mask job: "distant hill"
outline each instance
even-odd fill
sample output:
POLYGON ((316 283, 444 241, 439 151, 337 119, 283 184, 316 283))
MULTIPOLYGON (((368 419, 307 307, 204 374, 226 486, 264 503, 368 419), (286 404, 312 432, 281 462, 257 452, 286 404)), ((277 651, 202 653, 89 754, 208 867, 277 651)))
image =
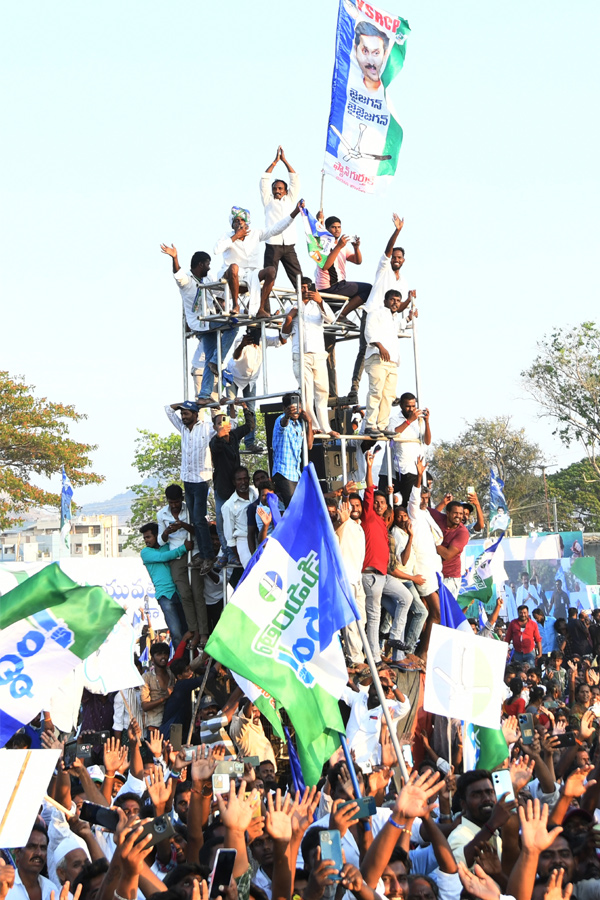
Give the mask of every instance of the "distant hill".
POLYGON ((126 524, 130 517, 131 513, 131 505, 136 495, 131 491, 126 491, 126 492, 118 494, 108 500, 85 504, 79 509, 77 515, 114 515, 118 516, 119 524, 126 524))

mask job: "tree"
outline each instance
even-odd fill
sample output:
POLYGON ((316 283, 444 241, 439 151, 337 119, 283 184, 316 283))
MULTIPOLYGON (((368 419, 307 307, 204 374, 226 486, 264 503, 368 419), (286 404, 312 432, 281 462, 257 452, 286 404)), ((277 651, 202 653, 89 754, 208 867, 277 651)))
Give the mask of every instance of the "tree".
POLYGON ((559 530, 584 530, 589 532, 600 531, 600 481, 589 459, 584 459, 548 476, 548 490, 550 497, 556 497, 559 530))
POLYGON ((544 414, 555 420, 558 426, 554 432, 567 447, 577 440, 582 444, 596 475, 600 477, 600 461, 598 454, 600 447, 600 332, 595 323, 589 321, 567 331, 556 330, 537 344, 539 353, 529 369, 522 373, 525 387, 544 410, 544 414))
MULTIPOLYGON (((180 477, 181 457, 181 443, 180 434, 173 432, 166 437, 138 428, 139 437, 135 439, 136 447, 133 464, 142 478, 142 482, 128 487, 137 495, 131 506, 130 526, 136 530, 128 536, 125 546, 141 549, 144 541, 137 532, 136 527, 150 521, 155 521, 158 510, 165 505, 164 489, 170 484, 178 484, 184 487, 180 477)), ((267 457, 260 454, 241 454, 241 464, 247 466, 251 474, 257 469, 267 468, 267 457)), ((256 438, 257 442, 264 439, 265 434, 263 417, 260 411, 257 415, 256 438)), ((209 519, 214 520, 214 501, 210 494, 208 504, 209 519)))
POLYGON ((36 398, 33 394, 34 387, 25 384, 22 378, 11 378, 7 371, 0 371, 0 529, 24 522, 21 516, 33 507, 46 506, 60 507, 60 493, 49 492, 31 482, 37 474, 48 478, 59 475, 63 466, 74 486, 103 482, 103 477, 87 470, 91 465, 90 455, 97 446, 76 442, 70 438, 68 419, 76 423, 87 417, 83 414, 77 413, 74 406, 51 402, 46 398, 36 398))
POLYGON ((125 546, 141 549, 143 545, 143 540, 135 527, 156 520, 157 511, 165 505, 164 489, 170 484, 176 483, 183 487, 180 476, 181 458, 181 441, 179 433, 172 433, 166 437, 138 428, 139 437, 135 440, 136 447, 133 464, 142 478, 143 482, 128 487, 137 495, 131 506, 130 525, 136 530, 128 536, 125 546))
POLYGON ((465 431, 453 442, 443 441, 436 444, 429 470, 434 479, 434 496, 439 501, 445 492, 450 492, 458 499, 466 499, 468 485, 474 486, 484 510, 489 513, 489 470, 493 466, 505 483, 505 494, 515 533, 523 533, 531 522, 536 524, 545 522, 545 509, 542 478, 534 473, 543 460, 539 446, 528 441, 524 429, 517 430, 511 427, 509 416, 492 419, 479 418, 472 423, 467 422, 465 431))

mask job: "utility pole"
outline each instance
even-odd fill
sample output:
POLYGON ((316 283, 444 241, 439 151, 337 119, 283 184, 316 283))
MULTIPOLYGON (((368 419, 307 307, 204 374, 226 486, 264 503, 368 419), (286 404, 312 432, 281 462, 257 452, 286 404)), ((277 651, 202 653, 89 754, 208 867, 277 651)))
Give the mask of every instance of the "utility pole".
MULTIPOLYGON (((550 514, 548 493, 546 475, 546 466, 539 466, 542 469, 543 475, 544 490, 545 496, 545 501, 547 517, 547 526, 549 533, 551 530, 550 514)), ((555 517, 555 524, 556 522, 556 515, 555 517)), ((555 526, 555 532, 557 529, 555 526)))
POLYGON ((553 499, 553 509, 554 527, 554 531, 558 533, 558 527, 557 504, 557 500, 555 496, 553 499))

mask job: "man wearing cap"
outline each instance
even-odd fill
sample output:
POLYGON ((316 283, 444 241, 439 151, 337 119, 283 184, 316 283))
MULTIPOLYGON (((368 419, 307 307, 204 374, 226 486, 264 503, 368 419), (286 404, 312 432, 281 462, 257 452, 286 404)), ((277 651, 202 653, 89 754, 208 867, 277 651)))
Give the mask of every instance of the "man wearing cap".
POLYGON ((199 704, 199 735, 200 743, 209 746, 224 744, 229 755, 236 756, 236 750, 226 729, 232 718, 242 693, 240 689, 236 689, 226 703, 221 712, 214 697, 209 694, 204 694, 199 704))
POLYGON ((409 392, 405 392, 393 404, 394 409, 390 418, 389 428, 396 432, 392 445, 394 471, 398 478, 398 487, 402 500, 401 505, 407 506, 412 488, 416 484, 417 478, 416 458, 423 454, 423 447, 431 444, 430 418, 428 409, 418 409, 416 396, 409 392))
POLYGON ((275 267, 269 266, 259 270, 257 251, 260 243, 284 232, 296 217, 303 201, 299 202, 290 214, 267 230, 250 229, 250 214, 248 210, 237 206, 232 207, 230 217, 232 231, 225 234, 217 241, 213 253, 223 255, 223 264, 218 277, 225 277, 230 287, 232 302, 232 314, 239 314, 239 304, 240 282, 246 282, 250 293, 249 314, 259 317, 270 317, 269 297, 275 281, 275 267), (256 302, 260 292, 260 305, 256 311, 256 302))
POLYGON ((307 433, 306 437, 308 449, 312 449, 313 443, 313 433, 311 419, 301 407, 299 395, 285 394, 282 399, 284 413, 278 417, 274 424, 272 442, 273 463, 272 467, 273 481, 277 489, 278 494, 287 509, 301 475, 304 433, 303 422, 306 427, 307 433))
POLYGON ((165 406, 165 412, 174 427, 181 434, 181 478, 184 484, 185 498, 191 522, 194 527, 198 552, 193 561, 202 574, 211 569, 214 561, 214 553, 206 519, 208 490, 212 472, 209 442, 213 431, 212 423, 208 421, 199 421, 200 406, 191 400, 165 406))
MULTIPOLYGON (((256 386, 263 362, 263 351, 260 327, 248 327, 246 333, 235 347, 232 355, 223 372, 223 386, 226 400, 230 402, 234 401, 240 391, 247 400, 247 405, 251 412, 255 411, 256 386)), ((245 452, 256 453, 261 453, 265 450, 264 446, 256 443, 255 431, 254 429, 244 437, 245 452)), ((286 336, 278 334, 276 335, 265 335, 265 347, 279 347, 286 343, 286 336)))
MULTIPOLYGON (((287 160, 283 148, 279 145, 275 158, 260 179, 260 193, 265 212, 265 228, 269 229, 289 216, 296 205, 300 192, 300 178, 287 160), (289 191, 287 182, 278 178, 271 182, 270 176, 280 160, 286 168, 290 179, 289 191)), ((264 256, 264 268, 273 267, 276 276, 280 260, 294 290, 297 288, 297 279, 302 273, 295 248, 296 236, 295 225, 290 225, 281 233, 266 240, 264 256)))

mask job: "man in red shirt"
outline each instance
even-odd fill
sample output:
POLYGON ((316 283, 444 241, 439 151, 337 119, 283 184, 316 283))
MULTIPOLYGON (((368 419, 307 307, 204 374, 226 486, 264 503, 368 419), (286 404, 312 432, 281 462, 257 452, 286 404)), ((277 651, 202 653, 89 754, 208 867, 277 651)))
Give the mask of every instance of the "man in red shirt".
POLYGON ((508 643, 512 642, 514 650, 512 661, 519 663, 526 663, 530 666, 534 665, 536 656, 541 657, 542 651, 541 636, 536 622, 529 617, 529 608, 525 605, 520 605, 518 609, 518 619, 512 620, 508 626, 504 640, 508 643))
POLYGON ((430 514, 441 528, 443 533, 443 542, 435 548, 443 560, 442 567, 442 574, 444 584, 456 599, 458 595, 461 581, 461 554, 469 539, 469 533, 463 522, 463 507, 459 501, 451 500, 446 507, 447 512, 443 513, 436 509, 429 509, 430 514))
MULTIPOLYGON (((382 603, 394 618, 389 636, 394 641, 403 642, 408 613, 413 601, 411 593, 398 578, 388 575, 389 558, 390 554, 387 528, 384 516, 388 508, 387 496, 382 492, 374 490, 372 472, 374 454, 370 450, 366 456, 366 489, 363 497, 361 522, 365 535, 365 553, 362 580, 365 596, 367 627, 367 636, 375 661, 379 662, 381 658, 379 630, 382 603)), ((403 659, 405 654, 401 648, 396 648, 393 657, 395 661, 403 659)))

